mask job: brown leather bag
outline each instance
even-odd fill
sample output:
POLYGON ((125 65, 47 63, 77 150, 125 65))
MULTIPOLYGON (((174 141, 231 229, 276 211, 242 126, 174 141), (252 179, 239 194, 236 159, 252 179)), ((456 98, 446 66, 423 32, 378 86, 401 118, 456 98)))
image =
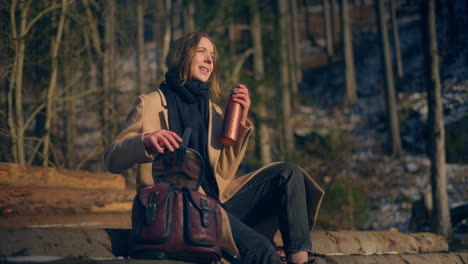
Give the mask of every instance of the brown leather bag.
POLYGON ((153 162, 153 172, 154 184, 140 189, 135 198, 132 210, 132 226, 134 237, 130 253, 132 258, 171 259, 201 263, 221 260, 221 250, 220 241, 222 234, 222 218, 220 208, 216 200, 197 191, 203 178, 204 172, 204 160, 198 152, 186 147, 190 133, 189 129, 184 131, 183 142, 178 150, 158 156, 153 162))

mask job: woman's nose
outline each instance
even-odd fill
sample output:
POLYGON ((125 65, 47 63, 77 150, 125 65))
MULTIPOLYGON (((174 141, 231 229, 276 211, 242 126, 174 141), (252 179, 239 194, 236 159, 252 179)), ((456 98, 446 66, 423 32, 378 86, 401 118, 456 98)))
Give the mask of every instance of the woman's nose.
POLYGON ((210 56, 206 56, 204 60, 204 62, 209 63, 207 64, 211 64, 213 62, 213 58, 210 56))

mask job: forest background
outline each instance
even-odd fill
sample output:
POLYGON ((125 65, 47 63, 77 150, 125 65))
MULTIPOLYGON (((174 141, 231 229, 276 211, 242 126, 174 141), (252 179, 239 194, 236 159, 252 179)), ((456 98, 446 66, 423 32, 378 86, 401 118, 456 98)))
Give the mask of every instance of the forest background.
MULTIPOLYGON (((435 215, 446 222, 449 207, 468 201, 467 151, 468 37, 468 1, 358 0, 231 0, 227 1, 201 0, 42 0, 0 0, 0 161, 36 166, 44 166, 103 172, 103 151, 124 125, 127 113, 138 95, 157 89, 166 71, 164 61, 172 41, 187 32, 202 31, 213 37, 221 57, 222 86, 225 92, 233 85, 242 82, 250 88, 252 99, 250 117, 257 127, 239 174, 253 170, 272 161, 285 160, 297 163, 312 175, 327 192, 319 220, 319 229, 389 229, 410 230, 411 204, 431 192, 431 178, 439 189, 433 192, 435 215)), ((134 170, 124 172, 128 188, 134 188, 134 170)), ((450 232, 443 222, 433 230, 443 234, 450 232)))

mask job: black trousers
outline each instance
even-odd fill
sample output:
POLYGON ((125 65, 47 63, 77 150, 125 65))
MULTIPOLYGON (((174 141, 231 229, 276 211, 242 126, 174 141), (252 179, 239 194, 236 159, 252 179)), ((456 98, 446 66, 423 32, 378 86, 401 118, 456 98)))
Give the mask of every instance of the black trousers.
POLYGON ((235 243, 239 250, 243 263, 266 263, 270 264, 281 263, 281 259, 275 251, 271 241, 267 237, 251 228, 266 218, 277 216, 286 254, 302 251, 311 252, 311 244, 306 201, 305 176, 302 170, 295 165, 288 163, 279 163, 265 169, 244 185, 230 200, 226 201, 223 205, 228 214, 235 243))

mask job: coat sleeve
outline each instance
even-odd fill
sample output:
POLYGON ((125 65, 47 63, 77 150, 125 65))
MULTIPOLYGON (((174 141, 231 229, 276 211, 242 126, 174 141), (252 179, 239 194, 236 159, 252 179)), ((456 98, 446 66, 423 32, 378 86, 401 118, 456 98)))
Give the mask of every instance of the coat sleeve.
POLYGON ((246 124, 240 126, 239 133, 239 138, 237 143, 232 146, 224 146, 222 147, 218 163, 216 169, 217 174, 224 178, 226 180, 230 180, 234 177, 243 158, 248 145, 248 141, 253 131, 253 124, 248 120, 246 120, 246 124))
POLYGON ((140 163, 149 162, 153 159, 153 156, 146 151, 143 141, 143 134, 142 130, 144 111, 144 101, 142 96, 139 96, 128 115, 125 126, 123 130, 105 151, 104 158, 106 169, 112 173, 120 173, 125 170, 130 168, 136 164, 140 163))

